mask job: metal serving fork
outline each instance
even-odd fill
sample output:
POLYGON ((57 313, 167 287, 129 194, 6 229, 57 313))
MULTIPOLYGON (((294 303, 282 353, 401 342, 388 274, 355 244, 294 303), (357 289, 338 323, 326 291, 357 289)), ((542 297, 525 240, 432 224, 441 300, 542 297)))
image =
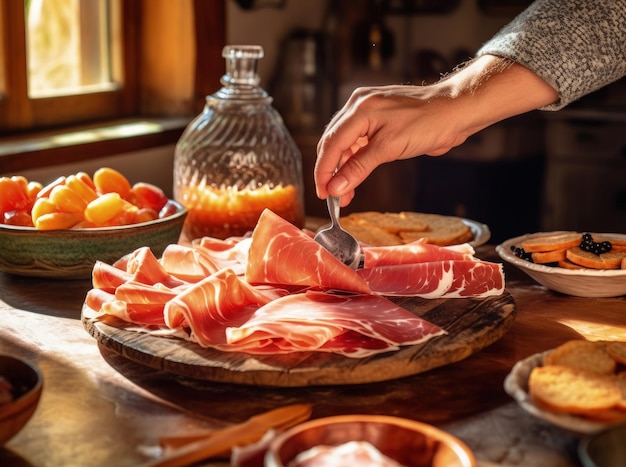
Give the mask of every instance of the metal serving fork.
POLYGON ((347 265, 354 269, 358 268, 361 260, 361 248, 357 239, 348 232, 342 228, 339 222, 340 202, 340 197, 329 196, 327 199, 327 205, 331 220, 331 226, 317 233, 314 240, 319 243, 341 261, 347 265))

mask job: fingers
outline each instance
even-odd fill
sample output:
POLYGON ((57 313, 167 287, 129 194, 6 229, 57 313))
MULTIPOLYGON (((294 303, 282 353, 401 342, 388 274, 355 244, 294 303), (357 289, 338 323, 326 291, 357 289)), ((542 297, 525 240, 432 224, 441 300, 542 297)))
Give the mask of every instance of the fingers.
POLYGON ((351 200, 354 195, 354 187, 364 180, 371 171, 363 168, 354 156, 360 151, 363 153, 362 148, 366 147, 369 140, 367 136, 357 137, 355 142, 350 145, 348 149, 340 153, 337 163, 334 163, 335 158, 325 157, 318 157, 315 169, 315 178, 318 197, 323 199, 329 195, 342 197, 342 206, 348 205, 346 200, 351 200))
POLYGON ((359 150, 367 145, 369 140, 366 134, 367 122, 348 120, 348 125, 329 125, 318 144, 316 162, 314 172, 317 197, 324 199, 329 195, 329 188, 334 196, 346 196, 350 182, 345 176, 341 169, 359 150))

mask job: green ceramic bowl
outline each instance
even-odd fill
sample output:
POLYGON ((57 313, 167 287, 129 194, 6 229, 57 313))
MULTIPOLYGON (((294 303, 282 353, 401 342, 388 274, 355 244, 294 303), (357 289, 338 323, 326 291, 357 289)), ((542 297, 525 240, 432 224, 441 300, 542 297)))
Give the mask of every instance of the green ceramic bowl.
POLYGON ((177 203, 177 210, 173 215, 153 221, 117 227, 67 230, 41 231, 34 228, 0 225, 0 270, 21 276, 44 277, 64 279, 85 279, 90 278, 96 260, 112 263, 140 247, 149 246, 157 257, 161 255, 167 245, 178 242, 187 212, 181 204, 177 203))

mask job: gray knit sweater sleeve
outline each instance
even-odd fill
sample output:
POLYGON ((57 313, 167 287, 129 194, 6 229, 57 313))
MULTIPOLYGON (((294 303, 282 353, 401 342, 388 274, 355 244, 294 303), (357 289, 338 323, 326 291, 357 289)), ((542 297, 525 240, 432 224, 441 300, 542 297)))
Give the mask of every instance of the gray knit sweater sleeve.
POLYGON ((557 110, 585 95, 617 80, 626 74, 626 0, 537 0, 479 49, 477 56, 488 54, 509 58, 529 68, 557 90, 560 99, 557 103, 543 108, 543 110, 557 110))

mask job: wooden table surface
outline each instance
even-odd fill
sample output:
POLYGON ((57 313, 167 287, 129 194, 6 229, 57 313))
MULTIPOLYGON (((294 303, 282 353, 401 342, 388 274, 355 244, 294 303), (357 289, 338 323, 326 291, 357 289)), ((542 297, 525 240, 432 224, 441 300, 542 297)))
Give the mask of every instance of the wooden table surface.
MULTIPOLYGON (((39 407, 27 426, 0 451, 0 466, 133 466, 151 457, 158 437, 193 432, 242 420, 267 409, 291 403, 306 402, 313 404, 313 417, 355 413, 395 415, 431 423, 456 435, 472 449, 481 466, 498 465, 579 466, 576 453, 579 438, 526 414, 503 390, 503 380, 517 361, 535 353, 550 349, 570 339, 583 337, 591 340, 623 338, 626 334, 626 297, 599 299, 569 297, 546 290, 509 265, 505 265, 507 289, 517 304, 517 316, 511 328, 500 340, 467 359, 417 375, 391 381, 351 386, 300 388, 267 388, 201 381, 176 376, 135 363, 97 344, 81 324, 80 316, 85 294, 91 286, 90 281, 62 281, 21 277, 0 273, 0 352, 20 356, 38 365, 44 376, 44 389, 39 407)), ((484 246, 477 249, 477 257, 499 261, 492 246, 484 246)))

